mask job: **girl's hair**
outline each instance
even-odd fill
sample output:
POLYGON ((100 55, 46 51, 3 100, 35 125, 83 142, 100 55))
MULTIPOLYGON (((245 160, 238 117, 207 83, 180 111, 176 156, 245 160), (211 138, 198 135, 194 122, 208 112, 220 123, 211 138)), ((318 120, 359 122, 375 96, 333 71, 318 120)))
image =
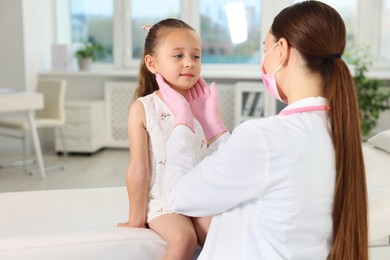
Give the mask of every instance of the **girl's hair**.
POLYGON ((155 75, 149 71, 145 63, 145 56, 148 55, 155 56, 158 50, 159 46, 164 40, 164 32, 168 30, 177 29, 186 29, 190 30, 195 31, 191 26, 181 20, 176 19, 172 18, 167 18, 169 19, 162 20, 151 27, 150 28, 146 35, 143 53, 141 58, 141 62, 138 81, 137 88, 135 91, 134 98, 136 99, 143 96, 150 94, 159 89, 159 87, 156 81, 155 75))
POLYGON ((335 192, 333 210, 333 244, 328 259, 368 259, 367 197, 365 171, 361 145, 360 118, 356 91, 351 74, 345 63, 340 57, 344 50, 346 42, 346 31, 344 23, 338 12, 326 4, 316 1, 304 1, 283 9, 275 18, 270 31, 277 39, 285 38, 290 45, 299 51, 304 60, 306 65, 309 70, 320 75, 323 81, 323 92, 331 108, 328 114, 335 153, 336 169, 335 192))

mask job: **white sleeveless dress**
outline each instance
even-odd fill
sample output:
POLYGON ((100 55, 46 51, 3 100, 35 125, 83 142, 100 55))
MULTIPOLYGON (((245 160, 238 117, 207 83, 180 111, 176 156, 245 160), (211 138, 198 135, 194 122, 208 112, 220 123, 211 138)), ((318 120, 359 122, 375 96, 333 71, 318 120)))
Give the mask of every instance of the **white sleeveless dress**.
MULTIPOLYGON (((147 224, 156 217, 173 212, 169 209, 163 185, 163 176, 165 168, 166 148, 166 142, 172 131, 174 126, 174 118, 173 114, 163 101, 159 97, 155 92, 153 93, 139 98, 143 105, 145 110, 146 120, 146 130, 148 134, 149 150, 149 160, 151 173, 149 184, 147 218, 147 224)), ((197 148, 197 153, 199 159, 202 153, 207 146, 207 142, 200 124, 197 120, 194 120, 195 133, 199 144, 197 148)))

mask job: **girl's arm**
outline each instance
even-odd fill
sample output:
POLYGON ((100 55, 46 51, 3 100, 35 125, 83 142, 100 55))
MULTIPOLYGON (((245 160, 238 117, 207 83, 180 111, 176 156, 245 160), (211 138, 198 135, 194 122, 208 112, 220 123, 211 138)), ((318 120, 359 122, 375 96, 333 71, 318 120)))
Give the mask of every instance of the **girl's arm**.
POLYGON ((118 226, 139 227, 146 227, 146 218, 148 195, 148 190, 150 171, 149 165, 148 142, 148 138, 146 130, 145 117, 145 111, 141 101, 137 100, 130 107, 128 115, 128 131, 130 150, 130 159, 126 177, 126 183, 129 200, 129 207, 130 211, 129 216, 129 222, 121 224, 118 226))

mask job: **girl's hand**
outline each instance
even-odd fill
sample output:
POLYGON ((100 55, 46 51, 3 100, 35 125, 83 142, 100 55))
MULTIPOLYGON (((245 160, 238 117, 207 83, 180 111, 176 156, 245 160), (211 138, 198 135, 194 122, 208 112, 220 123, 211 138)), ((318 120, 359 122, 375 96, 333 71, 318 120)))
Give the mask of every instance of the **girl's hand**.
POLYGON ((158 72, 156 75, 156 80, 159 86, 160 91, 163 97, 165 103, 175 116, 175 126, 179 124, 186 124, 194 133, 194 128, 193 115, 191 111, 190 106, 187 100, 179 93, 173 89, 166 83, 161 75, 158 72))
MULTIPOLYGON (((129 228, 136 227, 136 226, 131 226, 129 222, 124 222, 126 223, 119 223, 118 222, 117 227, 125 227, 129 228)), ((137 226, 138 229, 139 228, 146 228, 146 225, 145 224, 141 226, 137 226)))
POLYGON ((190 89, 187 94, 187 99, 189 103, 192 112, 196 118, 200 123, 204 132, 207 141, 210 141, 214 137, 228 130, 225 126, 221 117, 220 108, 220 103, 219 98, 218 91, 214 82, 210 84, 209 88, 207 84, 203 78, 200 78, 195 86, 190 89))
POLYGON ((129 222, 124 222, 126 223, 119 223, 118 222, 117 227, 130 227, 129 222))

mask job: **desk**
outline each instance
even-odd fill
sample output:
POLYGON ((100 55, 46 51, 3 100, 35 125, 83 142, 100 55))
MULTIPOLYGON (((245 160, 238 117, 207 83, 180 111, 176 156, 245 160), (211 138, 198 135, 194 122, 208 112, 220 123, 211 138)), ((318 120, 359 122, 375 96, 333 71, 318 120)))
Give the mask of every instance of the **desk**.
POLYGON ((46 178, 46 175, 39 138, 36 126, 34 119, 35 114, 35 110, 43 108, 44 103, 43 100, 43 96, 41 93, 20 91, 9 89, 0 89, 0 113, 5 112, 25 112, 28 120, 32 136, 34 148, 39 168, 42 178, 46 178))

